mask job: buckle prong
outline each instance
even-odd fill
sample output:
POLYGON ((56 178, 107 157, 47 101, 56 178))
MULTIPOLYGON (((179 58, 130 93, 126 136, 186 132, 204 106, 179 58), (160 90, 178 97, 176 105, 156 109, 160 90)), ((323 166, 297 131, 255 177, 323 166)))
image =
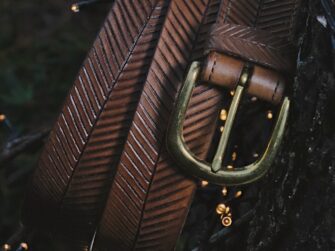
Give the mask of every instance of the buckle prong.
POLYGON ((226 120, 224 129, 222 133, 216 153, 213 160, 211 168, 213 172, 215 172, 219 171, 222 167, 222 162, 229 138, 233 125, 235 119, 239 104, 241 100, 244 89, 245 84, 247 83, 248 77, 248 71, 244 71, 241 75, 239 82, 235 90, 235 92, 229 109, 227 118, 226 120))

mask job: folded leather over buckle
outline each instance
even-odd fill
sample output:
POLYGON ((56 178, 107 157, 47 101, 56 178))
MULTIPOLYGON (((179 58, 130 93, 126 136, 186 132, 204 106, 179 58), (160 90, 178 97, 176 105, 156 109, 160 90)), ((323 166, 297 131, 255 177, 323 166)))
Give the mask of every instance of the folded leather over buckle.
POLYGON ((292 44, 288 39, 272 33, 272 32, 253 27, 249 27, 242 25, 228 23, 224 23, 222 19, 221 21, 212 26, 206 46, 206 52, 215 51, 239 57, 246 61, 270 68, 282 73, 288 73, 292 74, 295 70, 295 61, 296 51, 292 44))
POLYGON ((241 74, 245 65, 250 65, 250 77, 247 84, 246 90, 249 95, 254 96, 274 104, 279 104, 283 97, 285 86, 285 80, 280 74, 272 70, 256 64, 250 64, 249 62, 219 53, 212 51, 207 57, 202 67, 202 71, 200 75, 200 81, 225 87, 229 89, 234 89, 236 88, 241 74))
POLYGON ((264 153, 260 159, 253 163, 233 170, 222 168, 222 162, 234 120, 242 95, 245 90, 251 94, 273 103, 278 104, 283 97, 284 85, 284 81, 278 73, 260 66, 250 64, 241 60, 213 52, 208 57, 201 71, 201 64, 198 62, 193 62, 188 73, 178 98, 176 104, 168 130, 167 141, 168 150, 184 170, 191 175, 207 180, 212 183, 223 185, 239 185, 252 182, 262 177, 268 170, 276 155, 282 140, 283 135, 288 116, 290 102, 287 97, 284 98, 274 130, 264 153), (231 89, 235 88, 235 92, 217 150, 212 163, 208 163, 200 160, 190 151, 185 142, 183 136, 183 124, 188 104, 192 94, 193 89, 198 81, 205 81, 209 83, 226 87, 231 89))

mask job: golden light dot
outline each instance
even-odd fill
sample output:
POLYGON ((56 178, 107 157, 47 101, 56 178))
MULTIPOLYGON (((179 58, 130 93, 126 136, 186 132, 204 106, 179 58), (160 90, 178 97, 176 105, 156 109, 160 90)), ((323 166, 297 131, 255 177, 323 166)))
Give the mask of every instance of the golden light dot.
POLYGON ((223 226, 227 227, 231 226, 232 222, 232 218, 227 216, 225 217, 223 217, 222 222, 223 226))
POLYGON ((223 132, 224 130, 224 126, 221 126, 220 128, 220 132, 223 132))
POLYGON ((223 187, 222 192, 223 196, 227 196, 228 192, 228 191, 226 187, 223 187))
POLYGON ((6 120, 6 115, 2 114, 0 114, 0 122, 2 122, 6 120))
POLYGON ((232 170, 234 167, 232 165, 228 165, 227 168, 228 170, 232 170))
POLYGON ((233 96, 234 96, 235 92, 236 91, 230 91, 230 95, 233 96))
POLYGON ((227 111, 224 109, 222 109, 220 113, 220 120, 225 121, 227 118, 227 111))
POLYGON ((28 244, 26 243, 21 243, 20 246, 22 249, 27 250, 28 250, 28 244))
POLYGON ((254 153, 253 156, 254 158, 258 158, 259 156, 259 154, 258 153, 254 153))
POLYGON ((77 13, 80 11, 79 5, 75 3, 73 4, 72 4, 70 8, 72 12, 77 13))
POLYGON ((233 152, 232 155, 232 160, 235 161, 237 157, 237 153, 235 152, 233 152))
POLYGON ((220 215, 222 215, 224 212, 225 214, 226 208, 225 204, 221 203, 217 205, 216 209, 216 213, 220 215))
POLYGON ((230 207, 226 206, 228 207, 225 207, 225 214, 228 214, 230 211, 230 207))
POLYGON ((205 187, 210 183, 208 181, 204 180, 202 180, 201 183, 201 187, 205 187))
POLYGON ((235 198, 238 198, 242 196, 242 191, 237 191, 235 194, 235 198))
POLYGON ((268 119, 272 119, 273 118, 273 114, 272 111, 268 111, 267 113, 267 117, 268 119))
POLYGON ((11 246, 8 244, 4 244, 3 247, 2 247, 4 251, 10 251, 11 250, 11 246))

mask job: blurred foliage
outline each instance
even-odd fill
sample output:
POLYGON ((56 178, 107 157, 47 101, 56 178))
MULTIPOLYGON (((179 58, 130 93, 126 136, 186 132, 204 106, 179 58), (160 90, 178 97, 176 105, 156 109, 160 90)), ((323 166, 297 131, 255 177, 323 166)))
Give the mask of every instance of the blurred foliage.
MULTIPOLYGON (((90 46, 106 14, 107 5, 94 6, 88 10, 75 14, 69 11, 70 1, 34 0, 30 1, 22 0, 0 0, 0 114, 5 114, 8 119, 5 123, 0 123, 0 144, 2 149, 7 142, 28 132, 32 132, 51 127, 60 109, 61 105, 90 46)), ((38 149, 34 149, 29 153, 23 154, 4 166, 0 166, 0 242, 7 238, 18 224, 20 213, 19 209, 24 193, 25 186, 30 174, 37 162, 38 154, 38 149)))

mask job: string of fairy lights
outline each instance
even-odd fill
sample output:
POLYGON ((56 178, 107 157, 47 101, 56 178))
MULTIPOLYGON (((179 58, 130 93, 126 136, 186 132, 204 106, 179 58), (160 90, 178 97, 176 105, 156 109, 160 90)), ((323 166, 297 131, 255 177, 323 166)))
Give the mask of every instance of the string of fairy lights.
MULTIPOLYGON (((223 227, 230 227, 233 223, 233 213, 231 207, 226 203, 220 203, 216 205, 215 211, 221 221, 223 227)), ((221 133, 224 131, 224 124, 227 119, 228 114, 226 109, 222 109, 219 114, 219 118, 223 125, 219 127, 221 133)), ((224 186, 221 191, 223 197, 227 197, 229 192, 228 187, 224 186)), ((266 117, 269 121, 273 119, 273 114, 272 110, 268 110, 266 113, 266 117)), ((238 190, 234 195, 234 199, 236 199, 240 198, 243 194, 242 190, 238 190)), ((209 185, 209 182, 205 180, 200 181, 200 185, 203 189, 209 185)), ((233 163, 237 158, 237 153, 235 150, 232 154, 231 159, 233 163)), ((234 165, 230 164, 225 167, 229 170, 230 170, 234 169, 234 165)), ((256 153, 252 153, 254 158, 258 158, 260 154, 256 153)), ((254 102, 258 100, 257 97, 251 97, 251 101, 254 102)), ((230 91, 230 96, 234 96, 235 92, 234 91, 230 91)), ((232 200, 227 200, 230 201, 232 200)))
MULTIPOLYGON (((19 248, 18 248, 14 251, 25 251, 29 250, 28 244, 24 242, 22 242, 21 244, 20 242, 19 248)), ((11 251, 13 250, 11 245, 9 244, 4 244, 2 248, 3 251, 11 251)))

